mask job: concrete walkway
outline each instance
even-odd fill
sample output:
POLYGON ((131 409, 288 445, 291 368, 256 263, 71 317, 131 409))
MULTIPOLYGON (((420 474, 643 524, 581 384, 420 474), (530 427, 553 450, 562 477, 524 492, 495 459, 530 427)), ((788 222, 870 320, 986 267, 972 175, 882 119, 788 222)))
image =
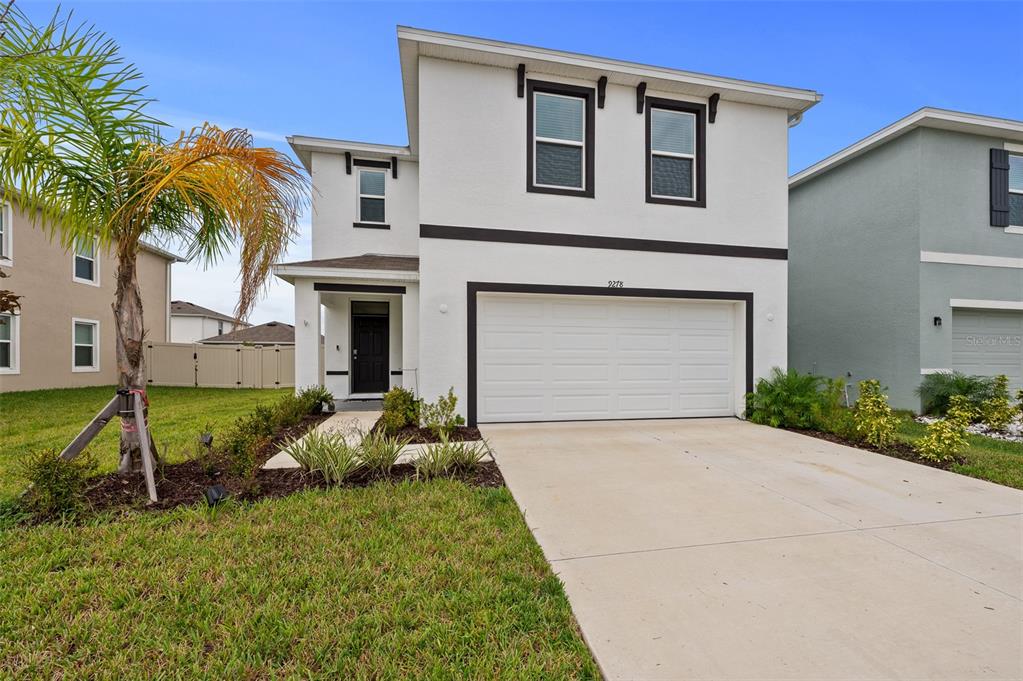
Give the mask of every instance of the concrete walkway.
POLYGON ((611 679, 1018 679, 1023 677, 1023 492, 804 436, 729 419, 494 425, 482 427, 511 491, 553 567, 563 581, 580 626, 604 673, 611 679))
MULTIPOLYGON (((315 430, 322 432, 349 432, 356 430, 366 433, 373 427, 381 415, 381 411, 338 411, 317 425, 315 430)), ((286 451, 281 451, 269 459, 261 468, 265 469, 297 469, 301 467, 286 451)))

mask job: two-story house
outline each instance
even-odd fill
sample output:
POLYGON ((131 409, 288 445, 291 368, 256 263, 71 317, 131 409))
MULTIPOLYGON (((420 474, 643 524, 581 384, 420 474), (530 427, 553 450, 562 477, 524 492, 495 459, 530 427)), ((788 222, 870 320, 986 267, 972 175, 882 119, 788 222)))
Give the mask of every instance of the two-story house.
POLYGON ((737 415, 743 412, 743 395, 772 367, 787 364, 787 132, 820 97, 816 92, 475 38, 400 27, 398 38, 410 145, 403 147, 295 136, 289 141, 313 179, 312 261, 278 265, 276 274, 295 285, 296 386, 324 384, 339 398, 378 395, 392 385, 405 385, 430 400, 453 386, 468 422, 567 420, 737 415), (321 364, 317 352, 322 305, 326 347, 321 364))
POLYGON ((237 319, 232 316, 204 307, 188 301, 172 300, 170 304, 170 341, 176 343, 195 343, 211 338, 230 334, 236 331, 249 328, 251 324, 237 319))
MULTIPOLYGON (((80 243, 68 250, 41 229, 16 205, 0 205, 0 266, 8 276, 0 281, 0 287, 21 296, 20 314, 0 314, 0 392, 117 384, 118 378, 115 356, 115 330, 113 308, 117 262, 114 256, 100 248, 97 242, 80 243)), ((141 289, 147 340, 166 341, 168 337, 172 264, 181 258, 154 246, 144 244, 138 255, 138 276, 141 289)))
POLYGON ((889 387, 891 403, 902 408, 920 408, 915 392, 923 374, 953 370, 980 375, 1006 374, 1014 387, 1023 387, 1023 122, 929 108, 921 109, 791 177, 790 185, 789 318, 789 363, 798 369, 851 379, 876 378, 889 387))

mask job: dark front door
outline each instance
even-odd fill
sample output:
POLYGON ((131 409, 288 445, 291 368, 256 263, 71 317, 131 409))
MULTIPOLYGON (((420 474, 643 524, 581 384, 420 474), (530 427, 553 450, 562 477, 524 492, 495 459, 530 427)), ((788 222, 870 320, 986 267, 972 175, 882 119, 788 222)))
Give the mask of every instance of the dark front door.
POLYGON ((388 359, 388 317, 381 315, 353 315, 352 320, 353 335, 352 340, 352 393, 371 393, 386 392, 388 385, 389 366, 388 359))

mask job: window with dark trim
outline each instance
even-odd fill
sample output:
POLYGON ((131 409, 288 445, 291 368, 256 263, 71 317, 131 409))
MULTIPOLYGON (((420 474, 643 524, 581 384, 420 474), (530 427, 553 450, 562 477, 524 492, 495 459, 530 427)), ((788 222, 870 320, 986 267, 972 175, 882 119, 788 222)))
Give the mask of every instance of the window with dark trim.
POLYGON ((358 176, 359 211, 358 218, 359 222, 366 223, 385 224, 385 193, 386 173, 381 170, 373 170, 359 169, 358 176))
POLYGON ((705 138, 705 122, 706 106, 702 104, 648 97, 645 105, 646 129, 645 140, 646 202, 699 207, 706 207, 705 138))
POLYGON ((1023 227, 1023 155, 1013 154, 1009 154, 1009 225, 1012 227, 1023 227))
POLYGON ((531 192, 590 197, 594 196, 594 89, 550 82, 530 80, 527 85, 527 191, 531 192))

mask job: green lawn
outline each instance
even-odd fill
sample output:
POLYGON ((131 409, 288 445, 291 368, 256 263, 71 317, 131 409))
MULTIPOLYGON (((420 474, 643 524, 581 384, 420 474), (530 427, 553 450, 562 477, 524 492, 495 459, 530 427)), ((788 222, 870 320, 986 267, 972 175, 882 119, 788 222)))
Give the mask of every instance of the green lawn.
MULTIPOLYGON (((1023 443, 1006 442, 971 434, 968 438, 969 446, 963 453, 967 461, 964 465, 954 464, 951 469, 959 473, 1016 488, 1023 489, 1023 443)), ((911 444, 926 434, 926 426, 909 418, 903 417, 900 422, 898 433, 898 440, 911 444)))
MULTIPOLYGON (((0 394, 0 498, 21 491, 23 484, 18 478, 16 462, 27 453, 44 448, 63 449, 113 396, 114 387, 102 387, 47 390, 0 394)), ((169 462, 180 461, 195 449, 197 438, 207 424, 222 425, 249 411, 259 402, 271 401, 283 393, 279 390, 156 387, 149 387, 151 427, 156 443, 169 462)), ((103 431, 90 448, 99 462, 101 472, 114 471, 118 462, 117 444, 120 423, 115 419, 103 431)))
POLYGON ((507 490, 474 488, 441 478, 427 483, 378 484, 368 488, 304 492, 290 497, 210 512, 197 506, 158 514, 137 514, 120 521, 99 520, 82 527, 46 525, 0 532, 0 670, 20 678, 475 678, 598 678, 598 671, 577 630, 559 581, 551 572, 507 490))

